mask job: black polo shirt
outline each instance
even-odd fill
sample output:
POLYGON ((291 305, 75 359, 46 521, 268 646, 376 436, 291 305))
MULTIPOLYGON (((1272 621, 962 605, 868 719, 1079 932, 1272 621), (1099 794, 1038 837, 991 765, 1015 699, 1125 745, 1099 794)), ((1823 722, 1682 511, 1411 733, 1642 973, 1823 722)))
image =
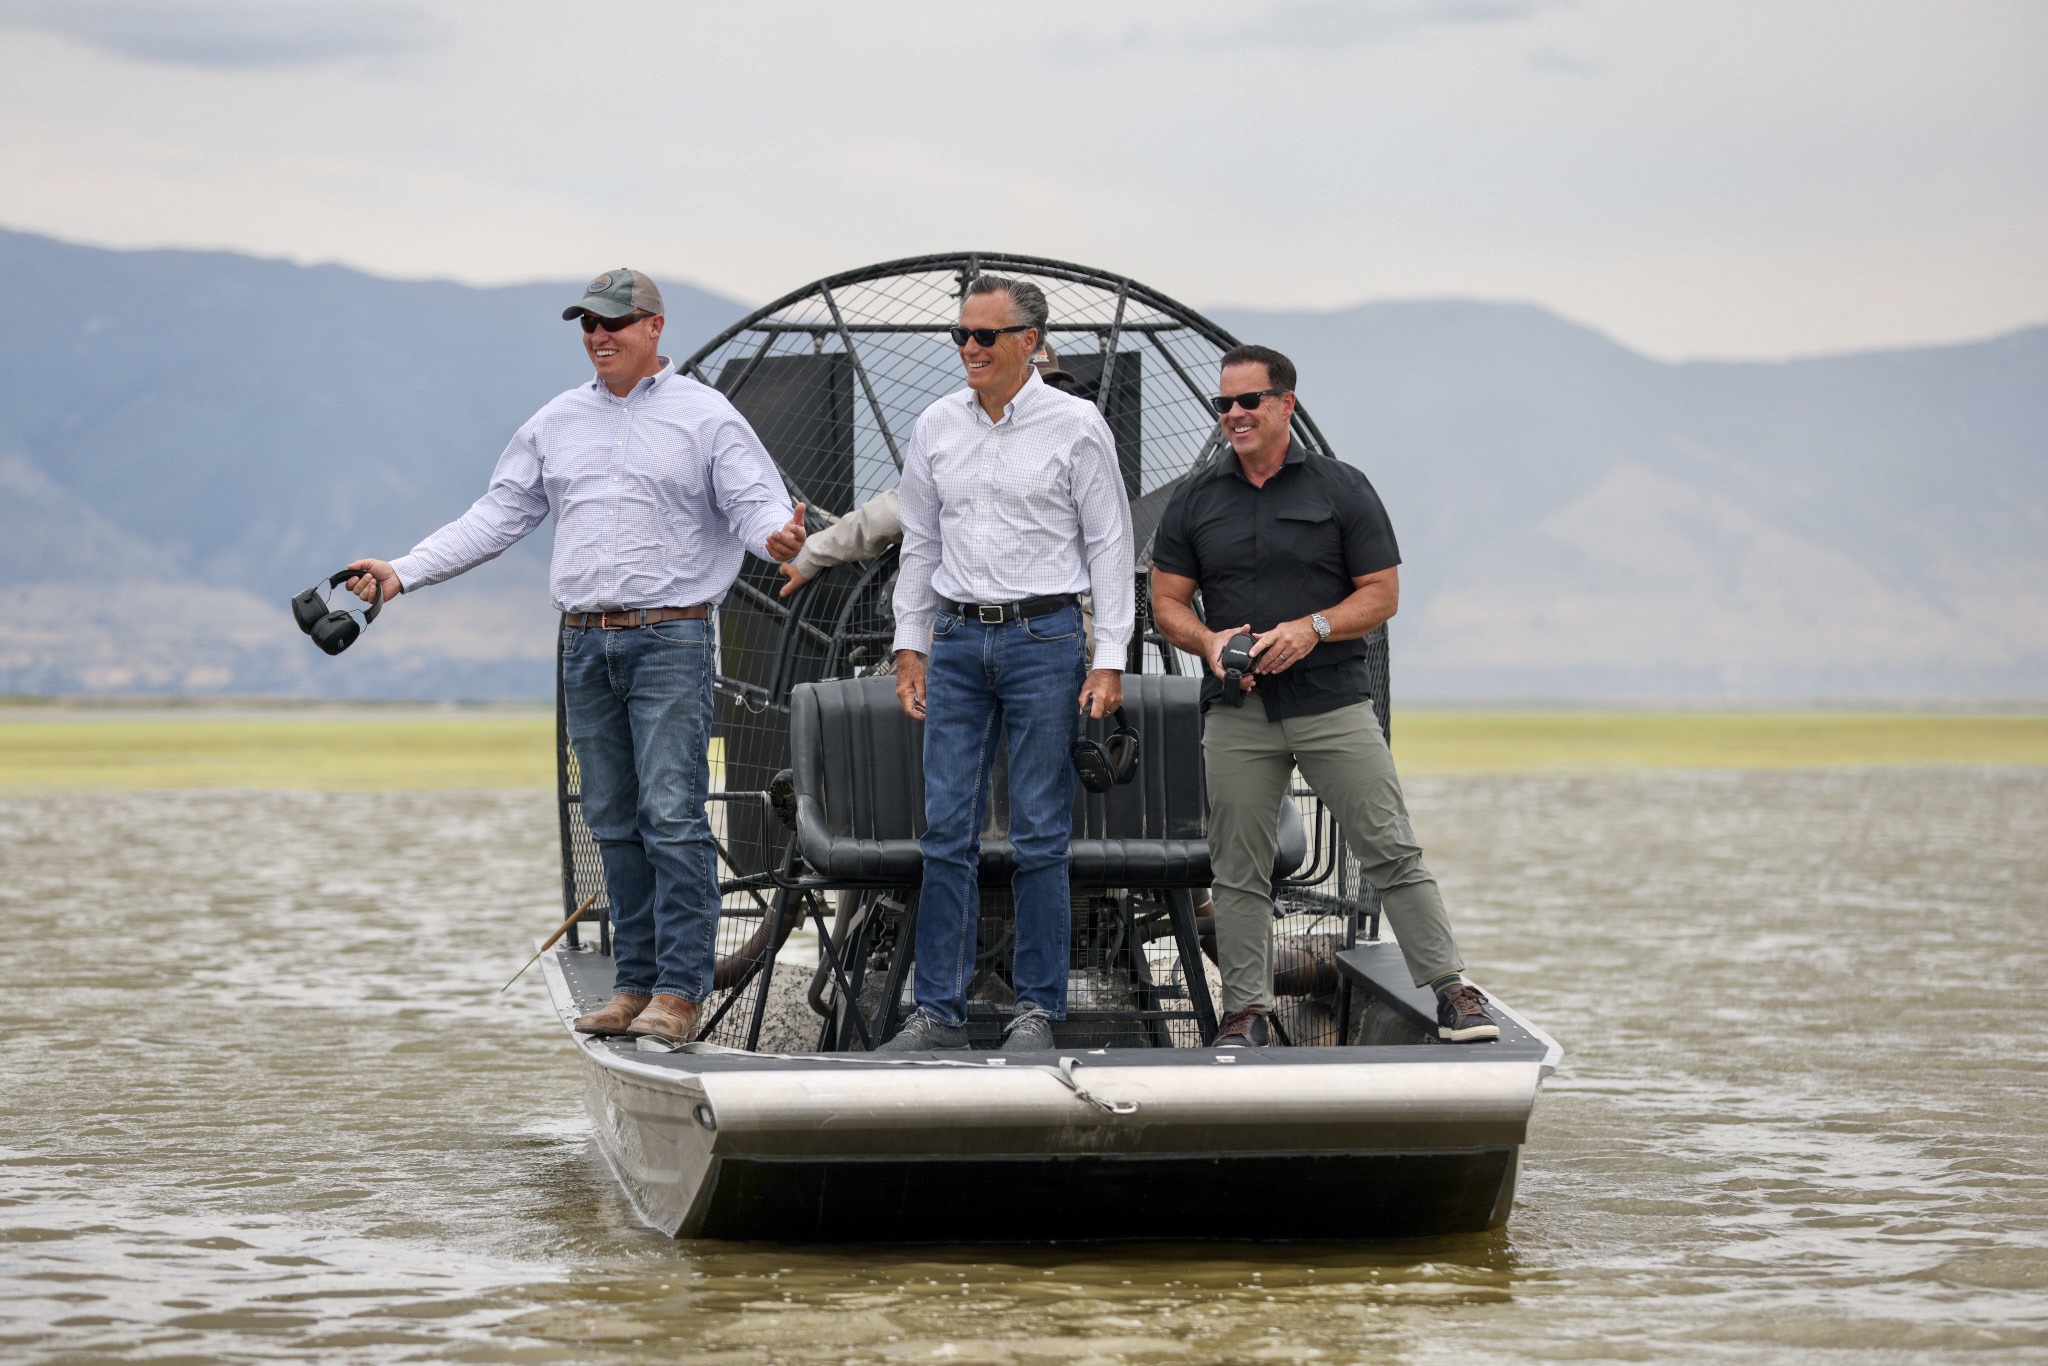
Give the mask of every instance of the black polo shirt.
MULTIPOLYGON (((1291 443, 1282 468, 1260 488, 1246 479, 1235 452, 1225 449, 1213 464, 1190 473, 1170 499, 1153 540, 1152 561, 1160 570, 1196 580, 1202 595, 1202 617, 1213 631, 1247 622, 1260 633, 1284 621, 1327 611, 1355 591, 1353 580, 1400 564, 1394 532, 1375 490, 1361 471, 1332 457, 1308 457, 1298 443, 1291 443)), ((1254 696, 1263 700, 1269 721, 1328 712, 1369 698, 1369 678, 1362 640, 1321 643, 1302 663, 1275 675, 1260 675, 1254 696)), ((1221 696, 1221 683, 1204 670, 1203 708, 1221 696)))

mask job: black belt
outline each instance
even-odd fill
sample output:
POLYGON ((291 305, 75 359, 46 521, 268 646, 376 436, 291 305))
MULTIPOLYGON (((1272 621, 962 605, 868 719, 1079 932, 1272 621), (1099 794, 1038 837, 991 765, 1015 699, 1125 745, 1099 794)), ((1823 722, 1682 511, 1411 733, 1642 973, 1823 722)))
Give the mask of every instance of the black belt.
POLYGON ((966 619, 992 625, 1049 614, 1078 602, 1078 594, 1070 593, 1030 598, 1011 603, 981 604, 946 602, 947 608, 966 619))

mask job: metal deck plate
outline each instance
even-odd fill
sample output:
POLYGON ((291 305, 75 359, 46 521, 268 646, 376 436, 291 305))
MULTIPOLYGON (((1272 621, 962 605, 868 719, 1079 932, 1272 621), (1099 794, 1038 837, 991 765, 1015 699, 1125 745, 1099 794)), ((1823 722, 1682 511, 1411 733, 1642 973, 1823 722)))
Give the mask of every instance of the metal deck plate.
MULTIPOLYGON (((1080 1057, 1091 1065, 1125 1067, 1182 1066, 1201 1056, 1213 1056, 1231 1066, 1310 1066, 1333 1063, 1428 1061, 1434 1063, 1543 1060, 1550 1047, 1504 1013, 1499 1016, 1503 1036, 1497 1043, 1454 1045, 1436 1044, 1249 1049, 1061 1048, 1057 1052, 1080 1057)), ((923 1054, 896 1055, 892 1062, 859 1053, 778 1055, 753 1053, 673 1053, 640 1050, 634 1039, 592 1041, 642 1064, 700 1073, 818 1065, 815 1059, 827 1056, 835 1067, 858 1066, 890 1067, 913 1057, 981 1064, 1004 1053, 983 1050, 952 1050, 923 1054)), ((1397 997, 1390 1004, 1434 1032, 1434 995, 1411 986, 1397 944, 1367 944, 1339 955, 1339 969, 1382 1000, 1397 997)), ((578 1011, 594 1010, 610 999, 613 977, 612 958, 595 952, 558 949, 554 954, 578 1011)))

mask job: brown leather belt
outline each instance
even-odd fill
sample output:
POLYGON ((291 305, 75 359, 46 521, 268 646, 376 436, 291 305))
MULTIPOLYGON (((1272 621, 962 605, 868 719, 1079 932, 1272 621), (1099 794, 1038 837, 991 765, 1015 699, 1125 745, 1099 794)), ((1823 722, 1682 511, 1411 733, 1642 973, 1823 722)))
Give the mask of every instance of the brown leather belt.
POLYGON ((606 630, 629 629, 679 620, 708 620, 710 607, 700 604, 695 606, 615 610, 600 612, 566 612, 563 618, 565 626, 584 628, 593 627, 606 630))

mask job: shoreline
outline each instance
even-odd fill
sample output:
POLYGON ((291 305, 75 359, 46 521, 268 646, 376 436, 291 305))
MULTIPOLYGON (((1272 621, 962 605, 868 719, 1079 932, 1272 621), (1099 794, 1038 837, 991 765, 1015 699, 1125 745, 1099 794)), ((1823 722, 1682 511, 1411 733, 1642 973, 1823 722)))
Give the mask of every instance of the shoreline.
MULTIPOLYGON (((555 778, 553 709, 529 706, 303 705, 276 709, 0 706, 0 795, 83 789, 241 788, 298 790, 553 789, 555 778)), ((1654 771, 2048 766, 2048 714, 1934 711, 1412 710, 1395 715, 1394 750, 1404 776, 1412 778, 1490 774, 1613 774, 1654 771)))

